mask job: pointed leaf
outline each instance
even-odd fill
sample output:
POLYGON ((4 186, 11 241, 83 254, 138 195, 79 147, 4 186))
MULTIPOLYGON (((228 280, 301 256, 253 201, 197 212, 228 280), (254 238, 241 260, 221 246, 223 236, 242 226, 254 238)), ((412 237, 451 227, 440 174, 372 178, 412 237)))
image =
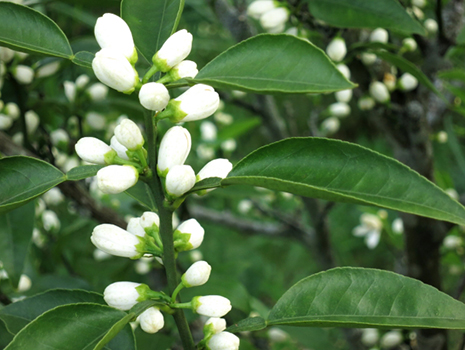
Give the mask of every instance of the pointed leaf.
POLYGON ((83 67, 92 69, 92 62, 95 56, 93 53, 86 51, 80 51, 75 54, 72 58, 72 62, 78 65, 83 67))
POLYGON ((156 211, 156 204, 155 199, 150 189, 147 184, 141 181, 138 181, 135 185, 124 192, 137 201, 148 209, 152 211, 156 211))
POLYGON ((251 317, 240 321, 239 322, 228 327, 227 330, 228 331, 232 333, 235 333, 247 331, 257 331, 263 329, 267 327, 266 320, 261 317, 251 317))
POLYGON ((461 225, 465 224, 465 208, 434 184, 398 161, 355 144, 323 138, 295 138, 284 140, 262 147, 241 160, 223 181, 221 185, 242 184, 265 187, 270 189, 294 193, 300 195, 335 201, 373 205, 452 222, 461 225))
POLYGON ((268 325, 283 325, 325 327, 378 327, 401 328, 432 328, 465 329, 465 304, 432 287, 417 280, 387 271, 371 269, 343 267, 333 269, 310 276, 300 281, 288 290, 278 301, 269 314, 267 321, 268 325))
POLYGON ((73 53, 67 38, 61 29, 51 19, 40 12, 25 6, 9 2, 0 2, 0 43, 16 50, 32 53, 37 53, 70 59, 73 53))
POLYGON ((290 35, 282 34, 275 35, 267 34, 262 34, 244 41, 232 47, 218 56, 206 65, 191 82, 208 84, 216 88, 233 89, 259 93, 296 93, 329 92, 352 88, 356 86, 349 82, 339 71, 322 50, 307 41, 290 35))
POLYGON ((71 169, 66 175, 67 176, 67 180, 72 181, 76 181, 84 179, 91 177, 96 176, 97 172, 103 167, 105 166, 101 165, 82 165, 84 166, 79 166, 71 169))
POLYGON ((416 33, 417 34, 425 35, 425 31, 421 24, 410 16, 397 0, 378 0, 374 1, 370 0, 307 0, 311 14, 317 18, 333 26, 344 28, 376 28, 380 27, 393 30, 401 33, 408 34, 416 33))

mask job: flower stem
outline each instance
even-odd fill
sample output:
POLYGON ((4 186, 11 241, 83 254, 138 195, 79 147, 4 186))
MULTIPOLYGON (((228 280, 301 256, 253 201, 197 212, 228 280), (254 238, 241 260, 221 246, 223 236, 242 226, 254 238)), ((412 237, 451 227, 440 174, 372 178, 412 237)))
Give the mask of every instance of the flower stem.
POLYGON ((184 288, 184 284, 181 282, 176 288, 173 293, 171 299, 171 303, 176 303, 176 298, 179 292, 184 288))
MULTIPOLYGON (((175 254, 173 242, 172 211, 167 208, 163 205, 164 199, 163 191, 160 179, 157 173, 157 151, 156 146, 157 128, 151 115, 148 113, 145 114, 145 123, 147 138, 148 158, 150 169, 152 170, 153 176, 148 183, 150 189, 154 195, 159 213, 160 221, 160 236, 163 243, 163 261, 167 276, 169 292, 173 293, 178 285, 178 279, 176 267, 175 254)), ((179 332, 185 350, 195 350, 195 345, 183 310, 176 310, 173 316, 179 332)))
POLYGON ((152 76, 158 71, 158 69, 154 64, 144 76, 142 81, 142 85, 143 84, 147 83, 152 76))

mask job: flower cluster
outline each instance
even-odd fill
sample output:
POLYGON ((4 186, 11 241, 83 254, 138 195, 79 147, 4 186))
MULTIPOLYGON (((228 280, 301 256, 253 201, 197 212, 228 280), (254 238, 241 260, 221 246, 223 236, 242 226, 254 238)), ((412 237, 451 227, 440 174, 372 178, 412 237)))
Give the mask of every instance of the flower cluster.
POLYGON ((285 25, 289 18, 289 10, 281 3, 277 1, 271 0, 256 0, 250 4, 247 10, 247 14, 251 17, 255 19, 260 21, 261 26, 269 33, 280 33, 284 31, 285 25))

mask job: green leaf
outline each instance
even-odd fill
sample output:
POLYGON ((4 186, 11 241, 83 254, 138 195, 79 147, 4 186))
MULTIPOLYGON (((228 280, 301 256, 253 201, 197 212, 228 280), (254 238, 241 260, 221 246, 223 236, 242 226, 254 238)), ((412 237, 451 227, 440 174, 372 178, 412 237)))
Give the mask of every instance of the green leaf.
POLYGON ((84 179, 91 177, 96 176, 97 172, 103 167, 105 166, 101 165, 82 165, 84 166, 79 166, 71 169, 66 175, 67 176, 67 180, 72 181, 76 181, 84 179))
MULTIPOLYGON (((78 304, 71 304, 60 306, 46 312, 31 322, 17 334, 12 342, 4 350, 22 350, 26 349, 43 350, 57 349, 64 350, 70 350, 97 349, 97 345, 112 328, 116 324, 129 316, 124 312, 107 306, 91 303, 82 303, 78 304)), ((125 348, 121 346, 110 346, 111 349, 123 349, 130 350, 135 349, 134 338, 129 326, 129 331, 121 333, 126 339, 121 340, 117 343, 124 343, 125 348)))
POLYGON ((310 276, 300 281, 288 290, 278 301, 269 314, 267 321, 267 325, 283 325, 325 327, 378 327, 401 328, 432 328, 465 329, 465 305, 461 302, 438 290, 417 280, 387 271, 371 269, 345 267, 333 269, 310 276))
POLYGON ((465 157, 463 153, 458 139, 454 130, 452 119, 449 115, 445 120, 444 123, 448 138, 448 144, 456 160, 458 166, 462 172, 462 175, 465 175, 465 157))
POLYGON ((191 82, 208 84, 216 88, 240 90, 259 93, 300 93, 329 92, 353 88, 355 85, 348 81, 338 70, 322 50, 305 40, 287 34, 262 34, 241 42, 222 53, 206 65, 191 82))
POLYGON ((235 122, 229 126, 222 129, 218 132, 217 138, 221 140, 230 139, 236 139, 249 131, 253 129, 261 124, 262 119, 258 117, 254 117, 235 122))
POLYGON ((88 302, 106 305, 101 294, 82 290, 62 289, 55 289, 19 301, 9 305, 0 310, 0 319, 4 321, 7 326, 8 331, 14 334, 18 333, 23 328, 30 322, 45 312, 62 305, 88 302))
POLYGON ((28 204, 0 216, 0 255, 4 268, 8 274, 11 284, 16 288, 23 270, 24 264, 27 254, 34 226, 35 214, 35 207, 33 201, 28 204))
POLYGON ((121 3, 121 16, 129 26, 131 30, 134 39, 135 45, 143 57, 151 64, 153 55, 160 49, 163 44, 175 30, 177 17, 178 13, 182 8, 184 1, 178 0, 123 0, 121 3))
POLYGON ((438 72, 437 76, 442 79, 451 80, 459 80, 457 81, 465 82, 465 70, 461 68, 454 68, 452 69, 438 72))
POLYGON ((24 204, 42 194, 65 180, 65 175, 59 170, 50 164, 38 159, 24 156, 14 156, 0 159, 0 183, 9 185, 3 186, 0 192, 0 214, 3 214, 24 204))
POLYGON ((376 28, 380 27, 393 30, 405 34, 415 34, 425 35, 425 30, 420 23, 411 17, 399 3, 397 0, 378 0, 374 1, 370 0, 306 0, 311 14, 317 18, 333 26, 344 28, 376 28))
POLYGON ((222 185, 234 184, 260 186, 275 190, 283 191, 305 196, 343 202, 373 205, 465 225, 465 208, 434 184, 398 161, 358 145, 336 140, 320 138, 293 138, 283 140, 260 148, 240 161, 223 181, 222 185))
POLYGON ((196 183, 192 189, 187 192, 188 193, 192 193, 203 190, 219 187, 221 186, 221 181, 222 179, 218 177, 212 177, 210 178, 206 178, 196 183))
POLYGON ((86 51, 80 51, 75 54, 72 58, 72 62, 78 65, 83 67, 92 69, 92 62, 95 56, 93 53, 86 51))
POLYGON ((228 327, 227 330, 228 331, 232 333, 235 333, 247 331, 256 331, 261 330, 267 327, 266 320, 261 317, 250 317, 228 327))
POLYGON ((124 192, 129 195, 129 196, 136 200, 142 205, 152 211, 156 211, 156 204, 155 199, 150 189, 147 184, 139 180, 135 185, 124 192))
POLYGON ((42 54, 70 59, 73 53, 67 38, 61 29, 48 17, 38 11, 28 7, 8 2, 0 2, 0 42, 13 49, 25 52, 42 54))

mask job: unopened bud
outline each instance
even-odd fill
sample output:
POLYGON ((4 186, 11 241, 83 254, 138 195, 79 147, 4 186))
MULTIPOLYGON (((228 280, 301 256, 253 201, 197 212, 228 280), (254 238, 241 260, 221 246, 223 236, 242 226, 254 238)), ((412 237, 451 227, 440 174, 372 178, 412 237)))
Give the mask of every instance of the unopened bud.
POLYGON ((75 101, 76 95, 76 91, 77 91, 75 83, 70 81, 65 81, 64 83, 64 87, 65 95, 69 102, 73 103, 75 101))
POLYGON ((195 313, 202 315, 212 317, 221 317, 227 314, 231 309, 231 305, 230 301, 226 298, 221 296, 215 295, 210 295, 208 296, 200 296, 192 298, 192 308, 195 313))
POLYGON ((326 52, 330 59, 336 62, 342 61, 345 56, 347 52, 346 43, 345 45, 345 40, 341 38, 334 38, 329 44, 326 49, 326 52))
POLYGON ((392 229, 396 234, 400 234, 404 232, 404 227, 403 220, 400 218, 396 218, 392 223, 392 229))
POLYGON ((184 60, 172 68, 168 73, 171 79, 171 81, 176 81, 180 79, 187 78, 194 78, 198 73, 197 65, 194 61, 184 60))
POLYGON ((105 156, 112 152, 112 148, 102 141, 96 138, 92 137, 83 137, 76 143, 75 148, 77 155, 83 160, 90 163, 103 165, 108 164, 105 156))
POLYGON ((276 4, 275 4, 274 0, 256 0, 249 5, 247 9, 247 15, 253 18, 258 20, 261 16, 270 11, 276 8, 276 4))
POLYGON ((6 115, 2 114, 0 114, 0 130, 5 130, 9 129, 12 125, 14 121, 12 118, 6 115))
POLYGON ((62 193, 59 189, 55 187, 44 193, 42 197, 45 203, 50 206, 54 206, 58 205, 64 201, 65 199, 64 195, 62 193))
POLYGON ((195 184, 196 176, 191 166, 185 165, 176 165, 169 170, 166 176, 166 180, 165 184, 167 193, 173 197, 179 197, 190 190, 195 184))
POLYGON ((265 30, 270 33, 278 33, 283 31, 285 27, 285 24, 289 18, 289 12, 285 7, 279 7, 274 9, 263 14, 260 18, 260 23, 265 30))
POLYGON ((206 178, 214 177, 225 178, 229 173, 232 169, 232 164, 228 159, 216 159, 211 161, 204 166, 199 172, 197 176, 197 181, 200 181, 206 178))
POLYGON ((38 114, 31 110, 25 113, 25 118, 27 130, 28 134, 33 134, 36 130, 39 125, 40 121, 38 114))
POLYGON ((384 85, 385 84, 389 91, 394 91, 396 87, 397 78, 392 74, 390 73, 385 73, 383 80, 384 85))
POLYGON ((162 176, 166 176, 166 175, 170 169, 177 165, 183 165, 191 149, 191 137, 188 130, 180 126, 174 126, 167 131, 163 137, 159 148, 158 159, 158 171, 162 176))
POLYGON ((147 229, 153 229, 158 231, 158 227, 160 226, 160 221, 159 217, 156 213, 152 212, 144 212, 139 221, 140 225, 144 230, 147 229))
POLYGON ((370 110, 374 108, 376 102, 375 101, 372 97, 368 96, 363 96, 365 97, 361 97, 358 102, 358 107, 361 108, 359 109, 364 111, 366 110, 370 110))
POLYGON ((416 6, 417 7, 422 8, 426 6, 426 0, 412 0, 411 2, 412 6, 416 6))
POLYGON ((429 34, 433 35, 437 33, 438 29, 438 24, 434 19, 428 18, 430 19, 425 20, 424 24, 425 28, 429 34))
POLYGON ((351 114, 351 110, 350 106, 346 103, 342 102, 338 102, 330 105, 328 109, 329 110, 329 114, 336 117, 345 117, 351 114))
POLYGON ((36 71, 36 77, 39 78, 44 78, 50 76, 54 74, 59 70, 60 66, 60 61, 53 61, 55 62, 48 63, 41 66, 36 71))
POLYGON ((106 98, 106 97, 108 93, 108 87, 105 85, 101 83, 93 83, 87 90, 88 93, 92 101, 100 101, 106 98))
POLYGON ((414 76, 409 73, 404 73, 399 79, 399 88, 404 91, 411 91, 415 89, 418 85, 418 81, 414 76))
POLYGON ((443 245, 448 249, 455 249, 461 246, 463 242, 461 238, 457 236, 453 235, 449 235, 445 237, 443 241, 443 245))
POLYGON ((140 130, 136 123, 129 119, 125 119, 114 129, 115 136, 119 143, 125 147, 129 150, 137 150, 142 147, 144 143, 144 139, 140 130))
POLYGON ((348 90, 344 90, 336 92, 335 93, 335 97, 338 102, 343 103, 348 103, 352 99, 353 93, 352 89, 346 89, 348 90))
POLYGON ((361 341, 365 346, 370 347, 376 345, 379 339, 379 332, 377 329, 371 328, 365 328, 367 329, 363 329, 362 334, 361 341))
POLYGON ((131 218, 128 223, 126 230, 131 233, 137 236, 144 237, 146 233, 145 232, 144 228, 140 225, 140 218, 131 218))
POLYGON ((387 31, 385 29, 381 28, 376 28, 370 35, 370 41, 373 42, 387 43, 389 39, 389 35, 387 31))
POLYGON ((104 193, 109 194, 113 194, 120 193, 135 185, 137 182, 139 174, 137 170, 133 166, 127 165, 110 165, 99 170, 97 174, 98 188, 104 193))
POLYGON ((111 148, 117 152, 118 157, 125 160, 129 160, 129 158, 126 152, 129 150, 126 147, 119 143, 115 136, 113 136, 110 142, 111 148))
POLYGON ((12 102, 10 102, 6 104, 4 108, 4 112, 11 118, 14 120, 16 120, 20 115, 20 110, 17 104, 12 102))
POLYGON ((144 311, 139 317, 140 326, 143 331, 147 333, 153 334, 157 332, 164 327, 164 320, 163 315, 160 311, 158 307, 151 307, 144 311))
POLYGON ((42 214, 42 222, 45 230, 48 231, 56 231, 60 229, 61 225, 60 221, 58 217, 54 211, 49 210, 45 210, 42 214))
POLYGON ((340 122, 338 118, 336 117, 329 117, 322 122, 321 126, 323 131, 325 131, 327 134, 331 134, 335 133, 339 130, 340 126, 340 122))
POLYGON ((176 229, 173 235, 176 246, 176 251, 185 251, 194 249, 198 248, 201 244, 203 240, 205 231, 196 219, 190 219, 180 224, 176 229))
POLYGON ((369 89, 370 94, 377 102, 382 103, 386 103, 390 101, 390 95, 388 90, 386 86, 381 82, 375 81, 370 84, 369 89))
POLYGON ((402 343, 403 339, 402 333, 399 331, 390 331, 383 335, 380 342, 381 347, 389 349, 393 348, 402 343))
POLYGON ((152 82, 143 85, 139 93, 139 100, 142 106, 149 110, 156 111, 160 111, 164 109, 168 104, 170 97, 169 93, 166 87, 160 83, 152 82))
POLYGON ((226 320, 222 318, 212 317, 207 320, 207 321, 204 326, 203 331, 204 335, 212 335, 217 334, 225 330, 226 328, 226 320))
POLYGON ((31 67, 23 65, 18 65, 13 71, 13 75, 18 82, 25 85, 29 84, 33 81, 34 75, 34 71, 31 67))
POLYGON ((0 61, 7 63, 11 61, 14 57, 15 53, 14 51, 6 47, 0 47, 0 61))
POLYGON ((217 129, 214 123, 213 123, 209 121, 205 121, 200 124, 200 127, 201 139, 205 141, 212 141, 216 140, 217 136, 217 129))
POLYGON ((189 268, 181 278, 183 285, 188 288, 198 286, 205 284, 208 280, 210 276, 211 270, 211 266, 207 262, 203 261, 198 261, 189 267, 189 268))
POLYGON ((229 332, 224 331, 219 333, 212 336, 208 342, 206 346, 207 350, 238 350, 240 345, 240 339, 235 335, 229 332))
POLYGON ((191 50, 193 37, 188 31, 184 29, 177 32, 170 36, 160 49, 154 56, 152 60, 154 64, 160 71, 165 72, 169 71, 172 68, 183 61, 189 54, 191 50))
POLYGON ((129 310, 139 302, 146 300, 146 294, 147 290, 150 290, 147 285, 133 282, 116 282, 111 284, 106 287, 103 294, 105 302, 110 306, 124 311, 129 310))
POLYGON ((95 130, 102 130, 106 128, 106 121, 105 116, 99 113, 95 112, 88 112, 85 117, 85 121, 89 126, 91 128, 95 130))
POLYGON ((28 291, 31 287, 32 286, 32 282, 30 278, 27 275, 23 274, 20 277, 18 285, 18 292, 21 293, 28 291))
POLYGON ((365 52, 361 54, 361 59, 363 63, 364 64, 368 66, 373 64, 375 63, 377 58, 376 54, 372 53, 365 52))
POLYGON ((110 224, 102 224, 95 227, 92 233, 91 240, 94 245, 101 250, 109 254, 116 256, 132 258, 140 258, 143 254, 138 251, 137 247, 140 243, 140 240, 136 236, 117 226, 110 224))
POLYGON ((336 67, 341 73, 345 78, 349 80, 351 76, 351 73, 349 68, 344 64, 341 63, 336 66, 336 67))
POLYGON ((408 51, 412 51, 412 52, 416 50, 417 48, 417 42, 412 38, 405 38, 402 43, 406 50, 408 51))
POLYGON ((50 133, 50 138, 53 145, 56 146, 60 144, 67 144, 69 141, 69 136, 67 132, 63 129, 56 129, 50 133))
POLYGON ((86 74, 82 74, 76 79, 75 83, 76 87, 81 90, 89 83, 90 79, 88 75, 86 74))

